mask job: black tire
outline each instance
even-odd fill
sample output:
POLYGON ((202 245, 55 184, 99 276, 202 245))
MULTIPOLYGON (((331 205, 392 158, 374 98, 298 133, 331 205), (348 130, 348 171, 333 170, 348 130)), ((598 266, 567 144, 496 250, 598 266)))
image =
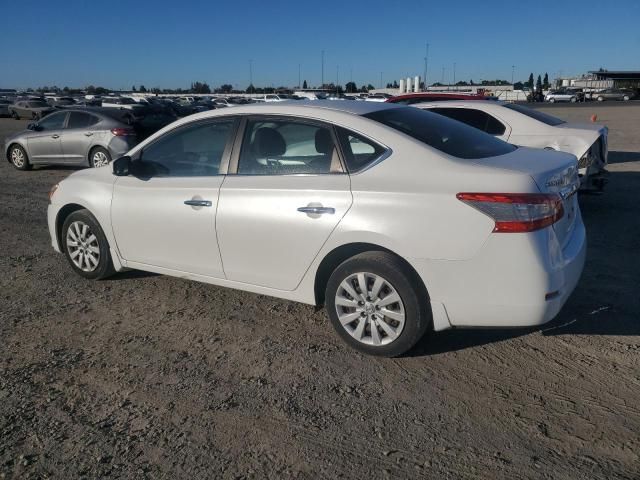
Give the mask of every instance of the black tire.
POLYGON ((551 103, 555 103, 556 100, 553 98, 552 98, 548 101, 551 103))
POLYGON ((623 98, 623 101, 629 101, 630 99, 631 98, 627 95, 626 94, 623 98))
MULTIPOLYGON (((378 251, 362 253, 348 259, 338 266, 331 275, 326 287, 325 302, 329 317, 336 331, 345 342, 357 350, 370 355, 389 357, 402 355, 412 348, 424 335, 432 324, 432 316, 427 292, 417 274, 408 267, 397 257, 390 253, 378 251), (376 346, 360 342, 353 337, 340 322, 336 305, 336 296, 343 281, 353 275, 360 272, 366 272, 381 277, 393 287, 400 297, 404 308, 404 326, 397 338, 389 343, 376 346)), ((379 328, 379 332, 384 334, 383 328, 379 328)), ((353 322, 360 321, 359 317, 353 322)))
POLYGON ((598 102, 602 102, 604 101, 604 97, 600 96, 598 96, 597 99, 598 102))
POLYGON ((62 229, 60 237, 61 248, 73 270, 79 275, 87 279, 96 280, 100 280, 109 277, 115 273, 110 253, 109 245, 104 233, 95 217, 86 208, 72 212, 65 220, 62 229), (71 256, 70 247, 67 243, 68 230, 77 222, 88 226, 88 235, 92 234, 96 237, 99 250, 99 255, 97 260, 97 264, 91 271, 83 270, 77 266, 71 256))
POLYGON ((110 163, 112 159, 111 156, 107 150, 101 147, 94 147, 90 152, 89 159, 90 167, 95 168, 107 166, 103 164, 101 165, 97 164, 99 155, 105 155, 107 163, 110 163))
POLYGON ((15 168, 22 171, 30 170, 32 166, 30 162, 27 154, 23 147, 19 145, 15 144, 9 148, 9 159, 14 167, 15 168), (17 159, 22 157, 22 163, 17 159))
POLYGON ((11 113, 12 118, 16 120, 19 120, 20 118, 19 114, 18 114, 14 109, 11 113))

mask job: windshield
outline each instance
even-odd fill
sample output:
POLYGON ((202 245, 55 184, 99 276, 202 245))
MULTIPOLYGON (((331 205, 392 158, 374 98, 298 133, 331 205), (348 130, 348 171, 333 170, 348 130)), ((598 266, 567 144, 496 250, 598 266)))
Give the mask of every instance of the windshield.
POLYGON ((551 115, 517 104, 505 104, 504 107, 518 112, 548 125, 552 126, 556 126, 567 122, 551 115))
POLYGON ((473 127, 437 114, 411 107, 403 107, 398 109, 381 110, 364 115, 366 117, 393 128, 451 156, 464 159, 477 159, 497 156, 506 154, 515 150, 515 147, 473 127))

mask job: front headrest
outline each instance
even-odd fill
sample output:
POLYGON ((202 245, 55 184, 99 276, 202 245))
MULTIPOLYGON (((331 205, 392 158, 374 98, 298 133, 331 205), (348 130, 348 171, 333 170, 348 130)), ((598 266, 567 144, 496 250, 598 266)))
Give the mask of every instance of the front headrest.
POLYGON ((331 134, 329 130, 322 128, 316 131, 315 138, 315 147, 317 152, 323 154, 328 154, 332 152, 333 146, 333 142, 331 134))
POLYGON ((253 144, 256 154, 260 157, 270 157, 283 155, 286 151, 286 142, 280 133, 273 128, 265 127, 261 127, 256 131, 253 144))

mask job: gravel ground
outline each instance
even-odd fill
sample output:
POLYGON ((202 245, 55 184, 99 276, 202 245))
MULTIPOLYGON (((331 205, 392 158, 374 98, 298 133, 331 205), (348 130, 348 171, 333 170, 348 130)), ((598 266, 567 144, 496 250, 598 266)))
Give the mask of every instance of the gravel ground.
MULTIPOLYGON (((63 257, 50 249, 46 220, 47 190, 74 170, 50 167, 23 173, 0 161, 0 478, 340 478, 472 478, 515 479, 638 478, 640 474, 640 364, 639 359, 640 211, 640 106, 593 106, 593 111, 610 127, 610 183, 605 195, 580 197, 589 243, 587 264, 579 286, 557 319, 540 329, 496 331, 482 330, 450 331, 432 335, 404 358, 390 360, 363 356, 345 346, 333 332, 324 314, 304 305, 162 276, 131 272, 100 282, 88 282, 74 275, 63 257)), ((592 109, 554 106, 550 113, 567 119, 588 121, 592 109)), ((0 140, 26 123, 0 118, 0 140)))

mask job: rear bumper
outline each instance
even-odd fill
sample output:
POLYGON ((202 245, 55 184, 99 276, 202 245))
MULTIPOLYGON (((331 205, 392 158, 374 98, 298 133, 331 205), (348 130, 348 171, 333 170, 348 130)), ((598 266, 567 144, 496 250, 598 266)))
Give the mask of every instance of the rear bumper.
POLYGON ((432 304, 439 303, 443 305, 451 327, 520 327, 541 325, 553 319, 559 312, 577 285, 583 269, 586 255, 586 233, 580 217, 568 242, 561 249, 552 227, 529 234, 492 234, 479 254, 472 259, 456 261, 440 260, 412 260, 412 263, 427 286, 432 304))

